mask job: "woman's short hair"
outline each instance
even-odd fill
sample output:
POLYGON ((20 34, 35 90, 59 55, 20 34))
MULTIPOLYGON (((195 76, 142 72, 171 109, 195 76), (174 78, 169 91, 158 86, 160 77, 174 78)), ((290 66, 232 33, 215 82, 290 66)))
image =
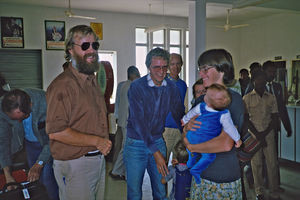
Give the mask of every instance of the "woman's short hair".
POLYGON ((148 53, 146 57, 146 61, 145 63, 148 69, 149 68, 150 68, 153 56, 154 57, 160 57, 167 61, 167 65, 169 65, 169 60, 170 56, 169 52, 161 48, 157 47, 158 48, 153 49, 148 53))
POLYGON ((94 39, 98 40, 98 38, 90 26, 84 25, 79 25, 72 27, 69 31, 67 37, 65 41, 65 58, 67 62, 70 62, 71 58, 71 55, 69 51, 73 46, 74 44, 74 38, 75 34, 81 34, 82 36, 86 36, 90 34, 91 34, 96 38, 94 39))
POLYGON ((231 54, 227 51, 224 49, 213 49, 203 52, 199 57, 198 62, 198 66, 211 66, 215 67, 218 72, 224 72, 224 75, 223 80, 224 84, 228 84, 231 83, 234 78, 234 68, 231 54))

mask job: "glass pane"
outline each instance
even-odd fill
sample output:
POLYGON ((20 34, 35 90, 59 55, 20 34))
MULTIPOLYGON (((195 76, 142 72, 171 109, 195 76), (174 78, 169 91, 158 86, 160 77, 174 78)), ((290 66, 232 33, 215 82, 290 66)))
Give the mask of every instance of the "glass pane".
POLYGON ((186 74, 185 72, 186 76, 186 80, 185 80, 188 85, 189 88, 189 48, 186 48, 186 57, 185 62, 186 66, 185 64, 186 68, 186 74))
POLYGON ((164 47, 160 45, 154 45, 152 49, 154 49, 158 47, 162 49, 164 49, 164 47))
POLYGON ((141 75, 142 76, 146 75, 148 72, 147 73, 147 68, 145 64, 146 57, 147 53, 147 47, 143 46, 136 46, 136 67, 138 68, 141 75))
POLYGON ((170 30, 170 44, 173 45, 180 45, 180 31, 178 30, 170 30))
POLYGON ((164 30, 161 30, 153 32, 153 44, 164 44, 164 30))
POLYGON ((189 45, 189 31, 186 31, 186 45, 189 45))
POLYGON ((175 53, 180 54, 180 48, 178 47, 170 47, 170 53, 175 53))
POLYGON ((147 41, 147 33, 144 32, 145 29, 143 28, 136 28, 136 43, 145 43, 146 45, 147 41))

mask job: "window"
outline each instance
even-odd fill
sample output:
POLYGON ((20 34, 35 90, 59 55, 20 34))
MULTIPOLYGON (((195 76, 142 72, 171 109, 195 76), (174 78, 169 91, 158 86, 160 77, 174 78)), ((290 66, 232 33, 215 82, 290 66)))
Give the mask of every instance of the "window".
POLYGON ((170 29, 160 30, 149 33, 145 33, 145 28, 136 28, 136 67, 140 70, 141 76, 145 75, 148 73, 146 68, 145 63, 146 56, 150 49, 158 47, 166 49, 171 53, 177 53, 182 55, 184 62, 182 71, 180 75, 181 78, 186 81, 185 75, 187 72, 186 66, 188 66, 188 40, 189 40, 188 36, 188 32, 184 29, 170 29))

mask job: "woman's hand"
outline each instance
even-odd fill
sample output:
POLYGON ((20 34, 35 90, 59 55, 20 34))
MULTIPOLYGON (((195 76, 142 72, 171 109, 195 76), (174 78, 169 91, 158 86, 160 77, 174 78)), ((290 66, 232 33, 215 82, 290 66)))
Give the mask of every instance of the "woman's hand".
POLYGON ((192 118, 190 120, 184 127, 183 129, 183 133, 186 134, 189 130, 194 131, 196 131, 197 128, 200 128, 201 123, 200 121, 196 121, 196 118, 200 115, 197 115, 192 118))

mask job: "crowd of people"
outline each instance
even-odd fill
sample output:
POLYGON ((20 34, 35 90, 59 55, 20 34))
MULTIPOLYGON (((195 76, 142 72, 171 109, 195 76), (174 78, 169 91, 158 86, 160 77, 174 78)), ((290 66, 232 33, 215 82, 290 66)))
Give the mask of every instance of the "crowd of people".
MULTIPOLYGON (((146 169, 150 177, 153 199, 189 199, 193 200, 220 199, 246 199, 244 184, 244 170, 237 155, 243 147, 242 136, 249 131, 263 146, 254 154, 248 166, 249 171, 246 180, 253 178, 256 198, 260 200, 265 199, 264 181, 268 179, 269 199, 280 200, 280 184, 277 145, 280 119, 287 131, 287 136, 291 136, 292 130, 283 98, 281 85, 273 81, 276 73, 273 61, 266 61, 262 66, 256 62, 251 64, 250 69, 251 79, 247 68, 240 69, 240 79, 235 79, 232 55, 224 49, 213 49, 203 52, 198 59, 199 78, 192 87, 193 92, 192 109, 186 114, 185 100, 187 91, 187 84, 179 77, 183 63, 181 54, 172 53, 160 48, 154 48, 147 55, 145 63, 149 73, 141 78, 137 67, 131 65, 127 70, 128 80, 119 83, 116 97, 115 114, 118 126, 115 138, 113 166, 109 174, 114 180, 125 180, 127 184, 127 200, 141 200, 143 179, 146 169), (172 192, 168 196, 165 184, 173 178, 172 192), (172 151, 172 166, 167 165, 172 151), (266 169, 265 176, 261 176, 264 164, 266 169)), ((11 167, 18 157, 26 158, 28 166, 28 181, 32 182, 38 180, 45 185, 50 199, 73 200, 104 199, 106 166, 105 157, 112 149, 113 145, 109 138, 106 104, 95 75, 99 68, 98 55, 99 42, 91 27, 84 25, 76 25, 69 30, 65 43, 65 58, 64 71, 55 78, 45 92, 38 89, 14 89, 9 91, 4 78, 1 74, 0 125, 0 164, 7 183, 15 182, 11 167)), ((11 185, 8 190, 15 189, 11 185)))

